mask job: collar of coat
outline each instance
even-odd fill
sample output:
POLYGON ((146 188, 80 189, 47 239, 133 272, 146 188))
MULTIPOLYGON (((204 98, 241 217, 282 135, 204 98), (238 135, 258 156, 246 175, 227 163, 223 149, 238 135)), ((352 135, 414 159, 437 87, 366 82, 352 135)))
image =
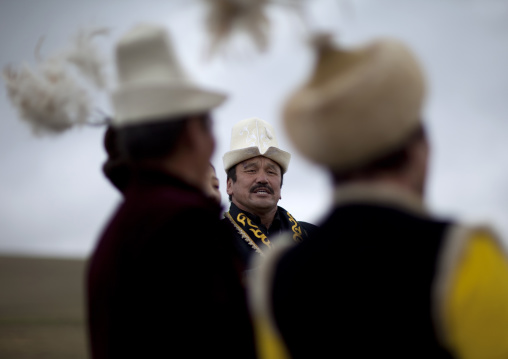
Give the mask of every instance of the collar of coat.
POLYGON ((390 184, 382 183, 383 184, 361 183, 353 183, 337 186, 334 191, 334 204, 336 207, 353 203, 360 203, 394 207, 429 217, 429 213, 422 199, 416 194, 405 188, 390 184))
MULTIPOLYGON (((259 217, 245 211, 240 210, 235 204, 232 203, 229 211, 225 213, 225 217, 232 223, 238 233, 255 251, 263 256, 264 255, 263 251, 272 248, 272 244, 269 240, 267 230, 260 222, 259 217)), ((301 226, 288 211, 281 207, 277 207, 277 211, 274 220, 280 222, 281 232, 286 229, 291 231, 294 242, 300 242, 304 239, 305 234, 302 230, 301 226)))

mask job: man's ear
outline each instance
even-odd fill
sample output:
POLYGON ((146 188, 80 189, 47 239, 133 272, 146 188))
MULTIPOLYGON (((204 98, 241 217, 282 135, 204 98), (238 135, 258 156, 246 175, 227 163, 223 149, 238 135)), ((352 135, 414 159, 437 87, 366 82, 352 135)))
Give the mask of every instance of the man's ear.
POLYGON ((228 178, 227 181, 227 189, 226 187, 227 193, 228 195, 232 195, 233 194, 233 190, 232 188, 233 184, 233 180, 230 178, 228 178))

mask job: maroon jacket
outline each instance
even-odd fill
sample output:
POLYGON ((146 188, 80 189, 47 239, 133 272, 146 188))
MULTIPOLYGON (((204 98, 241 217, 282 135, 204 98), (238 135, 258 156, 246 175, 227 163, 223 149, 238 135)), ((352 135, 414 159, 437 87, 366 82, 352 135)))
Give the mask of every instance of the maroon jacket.
POLYGON ((233 260, 232 238, 219 223, 220 208, 195 188, 171 176, 159 172, 143 170, 135 174, 125 193, 125 200, 119 207, 100 239, 89 263, 88 280, 88 316, 92 358, 143 358, 188 357, 255 358, 252 329, 244 294, 233 260))

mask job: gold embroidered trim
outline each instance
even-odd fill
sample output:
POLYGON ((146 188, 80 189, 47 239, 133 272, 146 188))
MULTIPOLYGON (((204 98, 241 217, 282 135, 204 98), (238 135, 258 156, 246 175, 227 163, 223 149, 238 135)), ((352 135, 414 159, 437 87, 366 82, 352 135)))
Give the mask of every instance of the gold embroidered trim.
POLYGON ((298 224, 298 223, 289 212, 286 212, 289 218, 289 221, 293 223, 292 230, 294 232, 293 236, 293 240, 299 243, 303 241, 302 233, 301 228, 298 224))
POLYGON ((245 221, 246 219, 247 221, 248 226, 253 227, 248 229, 267 246, 271 249, 271 243, 265 234, 260 230, 258 226, 253 223, 252 223, 251 219, 247 217, 244 213, 240 212, 237 216, 237 221, 243 225, 244 227, 246 226, 245 221))
POLYGON ((262 256, 264 257, 265 255, 262 251, 250 237, 235 221, 231 216, 229 212, 226 212, 225 215, 227 217, 237 230, 238 232, 245 241, 258 253, 262 256))

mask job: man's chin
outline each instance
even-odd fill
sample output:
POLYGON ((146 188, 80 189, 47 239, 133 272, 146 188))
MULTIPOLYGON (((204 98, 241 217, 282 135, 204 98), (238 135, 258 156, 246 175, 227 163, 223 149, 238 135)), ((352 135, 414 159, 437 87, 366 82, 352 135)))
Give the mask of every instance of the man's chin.
POLYGON ((254 208, 261 210, 268 210, 272 209, 277 206, 278 201, 276 201, 272 198, 256 198, 251 201, 251 207, 254 208))

